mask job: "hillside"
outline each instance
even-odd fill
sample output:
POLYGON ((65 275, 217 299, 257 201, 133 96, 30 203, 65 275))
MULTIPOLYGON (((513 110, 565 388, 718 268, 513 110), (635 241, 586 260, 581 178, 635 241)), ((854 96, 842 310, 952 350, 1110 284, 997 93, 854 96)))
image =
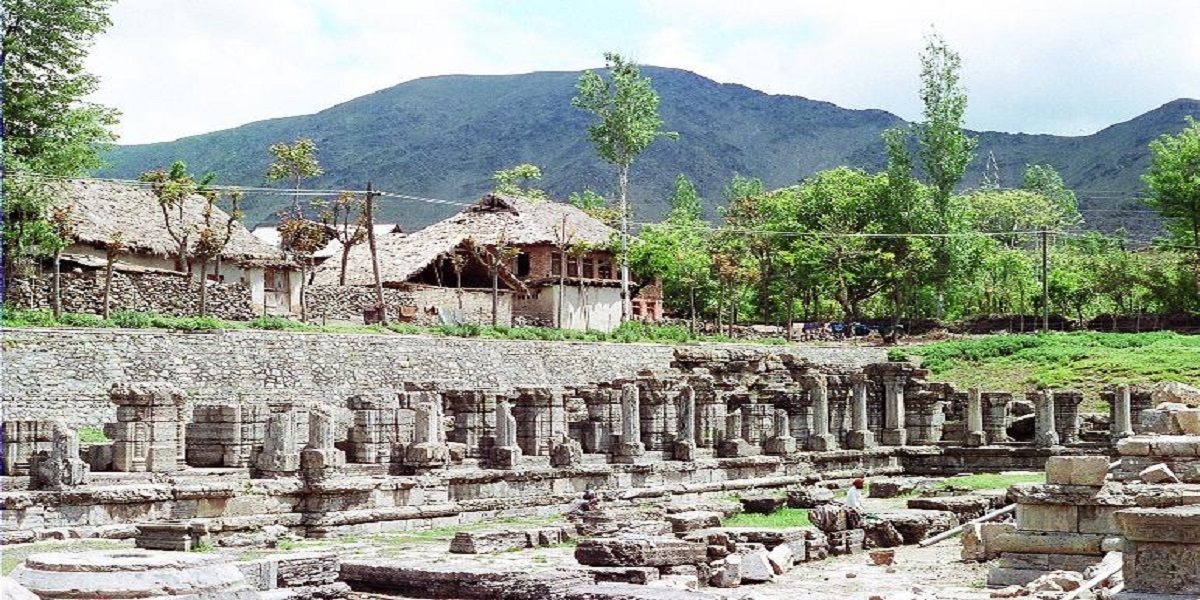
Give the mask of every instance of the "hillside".
MULTIPOLYGON (((525 161, 541 166, 546 176, 541 185, 558 198, 589 187, 605 193, 613 187, 610 167, 598 160, 584 133, 589 115, 569 105, 579 72, 540 72, 505 76, 439 76, 411 81, 339 104, 315 114, 274 119, 164 143, 117 147, 106 156, 111 165, 100 175, 127 178, 178 159, 186 160, 194 171, 217 171, 220 182, 257 185, 269 161, 267 145, 306 136, 317 141, 326 175, 309 187, 360 189, 368 179, 383 190, 468 202, 490 188, 490 173, 525 161)), ((661 96, 665 128, 681 133, 680 141, 656 141, 634 166, 632 195, 639 219, 657 218, 665 207, 665 196, 677 174, 687 173, 706 197, 711 215, 725 185, 735 172, 764 179, 769 187, 788 185, 816 171, 844 164, 872 170, 882 168, 884 159, 879 132, 905 123, 896 116, 880 110, 851 110, 797 96, 770 95, 736 84, 721 84, 684 70, 644 67, 661 96)), ((1148 216, 1105 212, 1116 208, 1141 208, 1132 196, 1142 189, 1138 177, 1148 163, 1146 144, 1160 133, 1182 129, 1184 115, 1200 115, 1200 100, 1176 100, 1134 119, 1082 137, 981 132, 979 157, 995 154, 1004 185, 1017 185, 1024 163, 1047 162, 1059 168, 1068 184, 1078 190, 1084 210, 1091 226, 1106 230, 1120 225, 1146 232, 1158 227, 1148 216)), ((410 230, 454 213, 452 206, 392 199, 382 202, 381 220, 397 220, 410 230)), ((267 196, 247 200, 247 220, 252 223, 268 218, 289 199, 267 196)), ((964 182, 973 187, 980 179, 984 160, 977 158, 964 182)))

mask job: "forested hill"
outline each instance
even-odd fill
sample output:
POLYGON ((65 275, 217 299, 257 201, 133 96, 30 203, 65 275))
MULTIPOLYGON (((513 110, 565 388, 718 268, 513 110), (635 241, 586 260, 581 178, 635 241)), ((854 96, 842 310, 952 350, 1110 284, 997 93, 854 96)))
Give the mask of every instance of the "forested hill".
MULTIPOLYGON (((99 175, 128 178, 178 159, 186 160, 193 172, 217 171, 219 182, 261 186, 270 144, 309 136, 317 142, 325 177, 307 183, 308 187, 361 189, 368 179, 381 189, 419 196, 470 201, 491 187, 492 172, 521 163, 539 164, 546 176, 540 185, 559 198, 588 187, 606 193, 614 187, 611 168, 599 161, 585 135, 588 115, 570 104, 579 72, 540 72, 505 76, 438 76, 411 81, 339 104, 315 114, 274 119, 164 143, 117 147, 106 155, 111 165, 99 175)), ((874 171, 883 167, 884 153, 879 134, 886 128, 905 124, 896 116, 881 110, 852 110, 797 96, 771 95, 739 85, 719 83, 684 70, 643 67, 661 96, 665 129, 681 133, 678 141, 656 141, 632 168, 633 194, 639 219, 656 219, 664 209, 666 194, 678 173, 685 173, 697 183, 712 215, 724 186, 735 173, 762 178, 769 187, 787 186, 816 171, 846 164, 874 171)), ((980 150, 963 185, 977 186, 989 153, 995 156, 1003 186, 1016 186, 1026 163, 1050 163, 1060 170, 1068 185, 1077 190, 1090 226, 1108 230, 1120 226, 1144 232, 1158 227, 1145 213, 1111 212, 1127 208, 1145 210, 1134 197, 1142 188, 1139 177, 1148 163, 1147 143, 1161 133, 1182 130, 1185 115, 1200 115, 1200 100, 1176 100, 1134 119, 1087 136, 1071 137, 980 132, 980 150)), ((382 202, 381 220, 397 220, 410 230, 456 212, 453 206, 391 199, 382 202)), ((289 199, 269 196, 249 199, 246 210, 250 224, 269 218, 289 199)))

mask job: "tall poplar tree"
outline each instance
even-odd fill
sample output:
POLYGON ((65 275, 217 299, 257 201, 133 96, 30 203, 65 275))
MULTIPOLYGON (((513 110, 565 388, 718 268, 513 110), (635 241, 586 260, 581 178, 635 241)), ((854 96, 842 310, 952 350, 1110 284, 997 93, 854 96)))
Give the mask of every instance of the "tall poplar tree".
POLYGON ((616 167, 618 183, 618 198, 621 217, 621 237, 620 260, 622 307, 622 321, 627 320, 632 313, 630 286, 628 248, 631 211, 628 199, 629 170, 635 159, 658 137, 677 138, 678 133, 662 131, 663 122, 659 114, 659 98, 649 78, 641 76, 638 66, 615 53, 606 53, 605 58, 609 79, 589 70, 580 76, 572 105, 593 114, 598 120, 588 127, 588 136, 602 159, 616 167))

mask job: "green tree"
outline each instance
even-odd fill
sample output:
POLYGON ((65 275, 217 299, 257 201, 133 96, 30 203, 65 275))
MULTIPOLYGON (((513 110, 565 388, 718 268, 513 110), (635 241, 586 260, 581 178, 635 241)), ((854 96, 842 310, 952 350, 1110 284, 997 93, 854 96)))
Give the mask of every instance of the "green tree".
MULTIPOLYGON (((233 235, 235 226, 242 216, 240 205, 243 194, 241 190, 236 188, 229 191, 227 195, 230 202, 230 209, 224 223, 215 220, 216 202, 221 193, 216 190, 206 190, 202 195, 204 202, 202 221, 198 228, 196 242, 192 251, 194 262, 199 265, 199 281, 200 285, 199 304, 199 315, 202 317, 207 315, 207 267, 209 262, 220 257, 233 235)), ((219 271, 219 261, 217 266, 219 271)))
POLYGON ((665 303, 674 310, 686 310, 690 317, 691 330, 695 332, 697 315, 697 293, 710 282, 712 262, 709 250, 709 224, 701 219, 702 201, 692 182, 682 174, 677 178, 670 201, 671 209, 661 223, 647 226, 640 232, 637 242, 631 247, 631 265, 641 278, 662 278, 665 303))
POLYGON ((100 166, 99 145, 115 140, 111 130, 117 120, 118 112, 83 99, 97 89, 99 79, 85 70, 85 59, 95 37, 110 26, 108 14, 113 0, 0 0, 0 29, 3 33, 0 60, 3 83, 0 110, 0 138, 3 146, 0 173, 0 200, 3 204, 3 248, 5 284, 31 259, 49 254, 61 243, 48 220, 53 197, 45 182, 31 174, 68 177, 81 175, 100 166))
POLYGON ((336 239, 341 245, 341 252, 339 272, 339 285, 345 285, 346 271, 349 253, 353 247, 367 241, 368 225, 365 212, 365 201, 347 192, 343 192, 335 199, 327 204, 323 202, 316 204, 320 209, 319 217, 326 230, 326 236, 330 239, 336 239))
POLYGON ((1187 247, 1193 255, 1193 267, 1198 290, 1200 290, 1200 122, 1189 116, 1186 127, 1177 135, 1165 134, 1150 143, 1151 165, 1142 178, 1151 193, 1145 203, 1159 212, 1165 219, 1167 229, 1174 243, 1187 247))
POLYGON ((215 178, 215 174, 209 173, 198 180, 188 172, 186 164, 182 161, 174 161, 170 168, 148 171, 141 174, 139 180, 150 184, 151 190, 158 200, 165 227, 169 235, 176 244, 175 271, 191 273, 190 255, 192 235, 195 231, 195 227, 185 222, 186 204, 193 194, 206 192, 208 184, 215 178))
POLYGON ((1077 225, 1082 222, 1082 218, 1078 213, 1078 204, 1075 192, 1067 188, 1059 172, 1052 165, 1027 164, 1024 169, 1022 189, 1040 194, 1049 199, 1052 204, 1060 214, 1072 216, 1073 222, 1058 225, 1064 228, 1077 225))
POLYGON ((269 165, 265 173, 265 177, 268 181, 275 182, 285 180, 290 181, 294 189, 292 211, 300 211, 299 195, 301 180, 318 177, 324 173, 319 164, 316 143, 307 137, 296 140, 293 144, 279 143, 269 146, 269 152, 273 155, 275 160, 269 165))
POLYGON ((968 195, 972 225, 976 231, 1001 234, 997 237, 1006 247, 1015 248, 1034 239, 1028 232, 1045 231, 1062 231, 1082 223, 1082 218, 1072 203, 1061 202, 1041 192, 1025 190, 983 190, 968 195))
POLYGON ((540 168, 532 164, 525 163, 510 168, 497 171, 493 174, 493 180, 495 184, 493 191, 498 194, 519 197, 535 201, 547 201, 547 193, 540 189, 530 187, 531 182, 541 180, 543 175, 540 168))
MULTIPOLYGON (((952 234, 961 221, 955 213, 953 190, 960 181, 973 157, 977 142, 964 132, 964 115, 967 103, 966 93, 959 80, 960 58, 936 32, 927 37, 926 46, 921 55, 921 98, 924 106, 923 121, 916 127, 921 165, 932 189, 937 231, 952 234)), ((936 267, 933 274, 937 293, 936 315, 940 319, 944 314, 946 283, 952 275, 955 265, 955 248, 951 238, 940 238, 935 245, 936 267)))
POLYGON ((590 70, 581 75, 576 87, 578 92, 572 101, 573 106, 586 110, 596 117, 598 121, 588 126, 588 135, 601 158, 616 167, 618 183, 618 197, 621 216, 621 237, 622 249, 620 253, 622 308, 622 321, 627 320, 631 314, 631 306, 628 253, 627 248, 631 212, 628 200, 629 169, 636 158, 658 137, 677 138, 677 133, 662 131, 663 122, 659 114, 659 98, 649 78, 641 76, 638 66, 615 53, 605 53, 606 66, 609 75, 608 79, 590 70))

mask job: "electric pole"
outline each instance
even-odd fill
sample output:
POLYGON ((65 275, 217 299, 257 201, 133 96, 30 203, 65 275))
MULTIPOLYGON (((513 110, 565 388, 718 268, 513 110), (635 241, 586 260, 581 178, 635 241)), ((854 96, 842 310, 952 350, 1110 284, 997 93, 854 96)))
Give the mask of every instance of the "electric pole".
POLYGON ((380 317, 380 324, 384 326, 388 325, 387 310, 384 300, 381 276, 377 252, 374 217, 374 198, 380 194, 373 191, 372 182, 368 181, 366 188, 366 213, 368 244, 370 253, 374 277, 375 294, 380 317))
POLYGON ((1043 319, 1042 329, 1044 333, 1050 331, 1049 320, 1049 310, 1048 278, 1049 274, 1048 269, 1048 232, 1044 229, 1040 231, 1041 258, 1042 264, 1041 272, 1042 276, 1042 300, 1043 319))

